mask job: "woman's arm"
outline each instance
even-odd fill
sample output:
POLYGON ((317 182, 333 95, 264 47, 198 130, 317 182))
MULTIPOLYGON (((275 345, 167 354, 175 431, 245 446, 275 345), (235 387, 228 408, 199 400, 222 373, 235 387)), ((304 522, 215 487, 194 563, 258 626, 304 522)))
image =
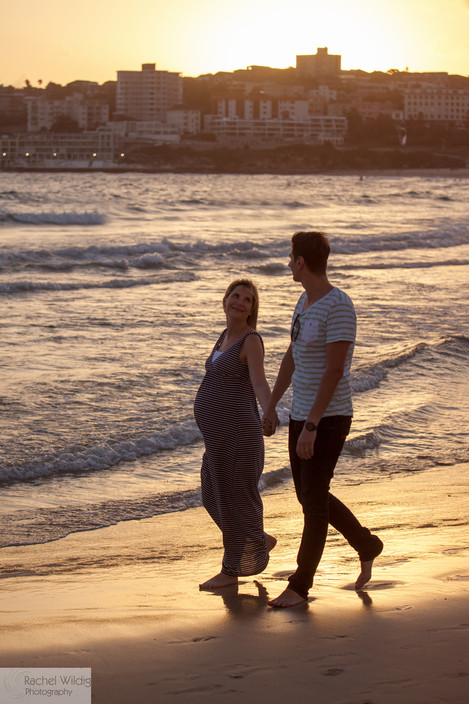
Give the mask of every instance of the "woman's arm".
POLYGON ((292 352, 292 348, 290 344, 282 360, 272 394, 269 406, 274 409, 290 385, 292 376, 295 368, 292 352))
POLYGON ((264 413, 265 413, 271 395, 271 391, 265 375, 264 366, 264 352, 261 340, 259 336, 253 334, 248 336, 243 344, 240 355, 240 359, 248 365, 251 383, 255 394, 261 406, 264 413))
POLYGON ((276 411, 276 406, 290 385, 293 372, 295 367, 292 352, 291 344, 290 344, 282 360, 277 377, 269 402, 268 406, 264 414, 263 425, 264 435, 271 435, 275 433, 276 428, 279 424, 279 420, 276 411))

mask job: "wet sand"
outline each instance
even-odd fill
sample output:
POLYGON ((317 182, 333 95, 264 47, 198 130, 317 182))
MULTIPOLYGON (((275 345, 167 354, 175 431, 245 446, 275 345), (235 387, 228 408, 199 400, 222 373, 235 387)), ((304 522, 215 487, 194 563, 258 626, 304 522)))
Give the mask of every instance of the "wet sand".
POLYGON ((219 533, 202 508, 76 534, 46 545, 2 549, 0 606, 2 627, 0 667, 92 667, 93 702, 97 704, 144 704, 148 702, 268 702, 281 704, 288 700, 334 704, 466 704, 469 688, 469 669, 467 665, 469 558, 467 535, 469 464, 395 476, 358 485, 345 485, 337 476, 333 489, 385 543, 385 551, 376 561, 373 578, 361 593, 352 588, 360 566, 351 548, 332 529, 308 604, 285 610, 269 609, 266 600, 284 589, 286 576, 293 570, 302 521, 291 483, 264 492, 266 530, 279 538, 267 570, 257 578, 242 578, 239 585, 214 593, 198 591, 198 584, 219 571, 221 556, 219 533))

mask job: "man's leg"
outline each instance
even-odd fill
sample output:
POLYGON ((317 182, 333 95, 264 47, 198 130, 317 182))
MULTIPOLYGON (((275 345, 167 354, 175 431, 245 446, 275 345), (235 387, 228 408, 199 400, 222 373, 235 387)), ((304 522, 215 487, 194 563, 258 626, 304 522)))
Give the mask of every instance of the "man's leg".
POLYGON ((301 476, 300 502, 303 508, 304 518, 304 526, 302 538, 297 558, 298 569, 289 579, 291 588, 306 599, 313 582, 314 576, 322 556, 326 540, 329 520, 329 488, 334 469, 341 452, 350 427, 350 419, 341 417, 327 417, 322 419, 318 427, 313 456, 310 460, 301 460, 296 453, 296 443, 303 424, 296 422, 290 445, 290 456, 293 470, 301 476))
POLYGON ((326 539, 329 519, 329 485, 338 459, 350 427, 351 418, 339 416, 323 418, 318 427, 313 457, 309 460, 301 460, 296 453, 296 444, 304 422, 291 420, 289 431, 289 447, 292 472, 298 499, 303 507, 304 523, 302 538, 297 558, 298 569, 289 579, 289 586, 281 596, 269 603, 274 606, 292 606, 306 600, 313 581, 316 570, 322 556, 326 539))
POLYGON ((331 494, 329 494, 329 521, 332 526, 345 537, 349 543, 358 553, 361 565, 361 571, 355 583, 355 588, 360 589, 371 579, 372 567, 374 559, 382 552, 383 544, 378 536, 371 534, 369 529, 361 525, 355 516, 341 501, 331 494))

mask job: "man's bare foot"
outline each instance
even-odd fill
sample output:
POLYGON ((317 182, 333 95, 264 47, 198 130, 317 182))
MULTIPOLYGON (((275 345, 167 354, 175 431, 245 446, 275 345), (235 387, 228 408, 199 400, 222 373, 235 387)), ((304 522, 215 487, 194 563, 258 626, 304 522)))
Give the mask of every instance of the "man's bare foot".
POLYGON ((199 590, 209 590, 216 589, 231 585, 238 583, 238 577, 230 575, 221 572, 202 584, 199 585, 199 590))
POLYGON ((370 561, 361 562, 361 571, 355 583, 355 590, 359 590, 363 588, 367 582, 371 579, 372 573, 372 568, 374 560, 368 560, 370 561))
POLYGON ((372 559, 361 561, 361 571, 355 583, 355 589, 358 590, 362 589, 365 585, 371 578, 372 572, 372 568, 374 560, 383 550, 383 542, 376 536, 372 536, 372 538, 376 544, 375 549, 371 554, 373 555, 372 559))
POLYGON ((276 545, 278 540, 274 537, 264 532, 266 544, 268 552, 271 552, 276 545))
POLYGON ((288 586, 278 597, 272 600, 268 601, 268 605, 273 607, 284 608, 292 607, 308 601, 302 597, 290 588, 288 586))

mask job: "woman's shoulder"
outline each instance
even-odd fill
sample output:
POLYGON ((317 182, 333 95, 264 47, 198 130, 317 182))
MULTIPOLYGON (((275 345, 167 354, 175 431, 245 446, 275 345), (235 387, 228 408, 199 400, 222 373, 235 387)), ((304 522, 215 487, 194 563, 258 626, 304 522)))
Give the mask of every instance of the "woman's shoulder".
POLYGON ((245 347, 254 349, 260 345, 263 350, 264 346, 263 340, 260 334, 254 329, 249 329, 251 330, 247 331, 242 339, 245 347))
POLYGON ((217 348, 220 344, 224 338, 227 332, 227 328, 225 328, 221 333, 218 338, 215 344, 215 348, 217 348))

